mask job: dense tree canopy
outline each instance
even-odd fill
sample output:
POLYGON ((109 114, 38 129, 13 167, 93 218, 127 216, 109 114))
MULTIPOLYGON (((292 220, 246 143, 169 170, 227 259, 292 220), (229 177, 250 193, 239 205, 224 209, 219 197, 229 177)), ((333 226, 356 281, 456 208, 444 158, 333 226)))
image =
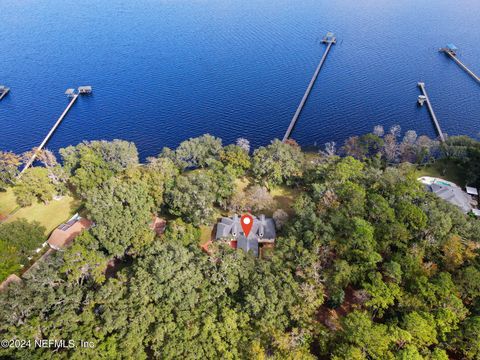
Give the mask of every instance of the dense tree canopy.
MULTIPOLYGON (((335 156, 332 143, 323 155, 309 154, 308 160, 296 143, 275 141, 249 155, 246 141, 222 147, 220 140, 209 135, 186 141, 174 150, 166 150, 139 166, 135 149, 128 143, 91 142, 62 150, 67 183, 75 188, 85 204, 85 213, 96 225, 78 236, 71 246, 48 257, 24 276, 22 285, 12 285, 0 294, 0 338, 33 339, 81 339, 94 342, 96 348, 25 349, 4 348, 1 354, 15 358, 63 359, 120 358, 129 359, 268 359, 480 359, 480 221, 424 190, 410 161, 422 163, 436 151, 433 145, 409 131, 402 139, 396 127, 386 134, 378 127, 373 134, 348 140, 341 151, 346 157, 335 156), (274 250, 260 259, 215 241, 207 254, 199 247, 217 217, 230 211, 260 210, 273 214, 279 230, 274 250), (273 190, 280 186, 295 193, 288 213, 272 198, 273 190), (168 219, 164 235, 156 236, 149 226, 155 215, 168 219)), ((38 243, 43 235, 36 224, 14 222, 0 226, 0 255, 8 260, 0 264, 0 275, 9 273, 38 243)), ((468 150, 477 146, 470 141, 461 152, 455 139, 441 150, 469 167, 468 150)))
POLYGON ((34 254, 34 250, 40 247, 44 239, 45 232, 45 228, 36 223, 30 223, 24 219, 20 219, 4 224, 0 224, 0 282, 9 275, 19 269, 21 265, 27 264, 28 258, 34 254))
POLYGON ((21 163, 21 157, 11 152, 0 151, 0 190, 5 190, 9 186, 10 186, 15 182, 15 178, 19 171, 18 169, 21 163))
POLYGON ((16 184, 14 191, 18 205, 23 207, 32 205, 36 201, 47 203, 51 200, 55 194, 55 187, 48 176, 48 172, 47 169, 40 167, 34 167, 26 170, 16 184))
POLYGON ((291 183, 294 178, 300 176, 301 174, 303 159, 303 154, 298 145, 290 143, 283 143, 278 140, 274 140, 269 146, 257 148, 254 152, 252 162, 252 172, 256 178, 270 185, 278 185, 284 183, 291 183))
POLYGON ((60 150, 65 170, 70 176, 70 183, 73 185, 80 196, 85 197, 88 191, 95 188, 116 174, 127 168, 138 165, 138 152, 135 145, 132 143, 120 140, 115 140, 110 142, 104 141, 100 141, 84 142, 75 146, 70 146, 60 150))
POLYGON ((148 225, 152 220, 152 212, 154 204, 152 197, 149 195, 147 186, 143 181, 134 179, 126 179, 112 178, 99 187, 89 192, 87 196, 86 207, 89 212, 91 218, 95 225, 92 230, 93 235, 97 237, 100 243, 101 247, 105 249, 108 255, 112 255, 118 257, 122 257, 127 250, 138 249, 153 241, 153 233, 148 229, 148 225))

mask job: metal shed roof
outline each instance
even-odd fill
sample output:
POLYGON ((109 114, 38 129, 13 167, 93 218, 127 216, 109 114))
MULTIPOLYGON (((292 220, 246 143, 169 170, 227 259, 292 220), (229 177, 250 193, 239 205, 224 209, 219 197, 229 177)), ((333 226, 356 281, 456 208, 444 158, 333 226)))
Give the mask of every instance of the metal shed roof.
POLYGON ((478 197, 478 189, 477 189, 473 187, 466 186, 466 192, 471 195, 477 195, 478 197))

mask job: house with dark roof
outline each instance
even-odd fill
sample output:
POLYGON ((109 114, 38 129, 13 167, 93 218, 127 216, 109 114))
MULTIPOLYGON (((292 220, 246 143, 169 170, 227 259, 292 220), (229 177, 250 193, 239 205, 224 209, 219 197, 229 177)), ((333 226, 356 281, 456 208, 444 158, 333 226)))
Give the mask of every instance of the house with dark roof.
POLYGON ((231 217, 223 217, 217 225, 216 234, 215 239, 219 241, 223 240, 228 241, 233 248, 240 248, 246 252, 250 252, 258 257, 261 247, 267 244, 273 245, 276 237, 275 223, 273 219, 267 218, 263 214, 258 217, 253 216, 253 224, 250 232, 247 238, 244 233, 240 221, 240 217, 236 214, 231 217))
POLYGON ((437 182, 426 186, 427 190, 435 194, 439 197, 448 202, 458 207, 465 213, 471 212, 473 208, 472 204, 473 200, 471 196, 465 192, 460 188, 455 186, 445 185, 437 182))

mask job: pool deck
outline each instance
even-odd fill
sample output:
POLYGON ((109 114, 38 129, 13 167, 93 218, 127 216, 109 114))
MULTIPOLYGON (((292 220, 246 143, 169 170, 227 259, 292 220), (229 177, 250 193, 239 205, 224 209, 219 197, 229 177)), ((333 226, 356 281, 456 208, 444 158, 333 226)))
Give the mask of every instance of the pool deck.
POLYGON ((439 185, 454 187, 460 188, 460 186, 459 186, 454 183, 441 178, 429 177, 430 176, 426 176, 418 178, 419 181, 426 185, 438 184, 439 185))

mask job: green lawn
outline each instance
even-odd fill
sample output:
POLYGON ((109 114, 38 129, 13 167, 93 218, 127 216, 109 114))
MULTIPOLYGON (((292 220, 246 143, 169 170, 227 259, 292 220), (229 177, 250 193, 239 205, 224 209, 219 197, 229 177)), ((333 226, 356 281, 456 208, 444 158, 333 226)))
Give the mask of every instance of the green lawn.
POLYGON ((16 202, 15 197, 11 188, 4 192, 0 192, 0 218, 2 218, 12 212, 17 206, 16 202))
POLYGON ((199 244, 201 246, 203 245, 212 239, 212 226, 205 225, 201 225, 200 228, 201 232, 199 244))
MULTIPOLYGON (((286 186, 281 186, 275 188, 271 190, 271 194, 276 202, 277 208, 285 211, 290 216, 294 214, 293 205, 300 192, 298 189, 293 189, 286 186)), ((271 215, 270 213, 266 215, 271 215)))
MULTIPOLYGON (((282 209, 290 215, 293 215, 294 211, 293 209, 293 205, 300 191, 296 189, 293 189, 283 185, 274 188, 270 190, 272 196, 276 203, 274 208, 261 212, 268 216, 272 216, 273 212, 277 209, 282 209)), ((236 179, 235 184, 236 182, 237 191, 244 191, 252 183, 251 180, 245 177, 246 178, 236 179)))
POLYGON ((425 176, 438 177, 453 182, 458 185, 462 187, 466 185, 466 182, 464 174, 461 168, 455 161, 447 159, 439 159, 435 163, 420 167, 417 170, 418 177, 425 176))
MULTIPOLYGON (((9 217, 6 222, 10 222, 20 218, 24 218, 31 222, 32 221, 37 221, 46 228, 46 236, 60 224, 71 217, 77 211, 80 206, 80 202, 74 199, 70 196, 65 196, 59 200, 52 200, 46 205, 42 203, 36 203, 29 207, 21 208, 9 217)), ((5 193, 0 194, 0 209, 5 209, 7 214, 16 207, 16 204, 11 202, 11 197, 14 197, 10 190, 5 193)))
POLYGON ((243 178, 236 178, 235 180, 235 184, 237 191, 244 191, 251 183, 250 179, 246 177, 241 177, 243 178))
POLYGON ((322 158, 322 154, 321 156, 318 151, 309 151, 304 153, 305 155, 305 161, 310 162, 314 161, 319 160, 322 158))

